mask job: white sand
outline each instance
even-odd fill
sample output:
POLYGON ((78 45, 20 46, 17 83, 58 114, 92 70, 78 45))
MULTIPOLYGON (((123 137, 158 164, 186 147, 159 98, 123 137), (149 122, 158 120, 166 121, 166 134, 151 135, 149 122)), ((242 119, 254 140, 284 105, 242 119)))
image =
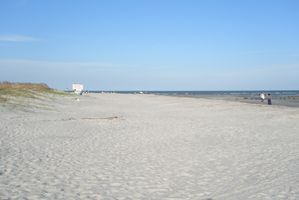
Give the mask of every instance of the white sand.
POLYGON ((32 108, 25 112, 1 107, 0 112, 0 199, 145 199, 211 199, 215 200, 232 199, 299 199, 299 108, 293 108, 245 104, 227 101, 142 95, 116 94, 95 94, 79 97, 81 101, 75 101, 74 97, 58 99, 49 104, 50 110, 32 108))

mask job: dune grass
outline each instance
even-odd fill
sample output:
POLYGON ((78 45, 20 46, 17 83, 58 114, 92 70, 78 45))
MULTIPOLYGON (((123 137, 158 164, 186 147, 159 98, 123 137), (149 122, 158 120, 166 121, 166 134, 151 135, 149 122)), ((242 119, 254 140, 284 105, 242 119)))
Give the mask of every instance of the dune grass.
POLYGON ((52 89, 47 85, 43 83, 22 83, 4 82, 0 82, 0 103, 4 103, 8 101, 9 99, 14 98, 27 98, 38 99, 41 95, 46 94, 63 95, 67 95, 67 93, 60 91, 59 91, 52 89))

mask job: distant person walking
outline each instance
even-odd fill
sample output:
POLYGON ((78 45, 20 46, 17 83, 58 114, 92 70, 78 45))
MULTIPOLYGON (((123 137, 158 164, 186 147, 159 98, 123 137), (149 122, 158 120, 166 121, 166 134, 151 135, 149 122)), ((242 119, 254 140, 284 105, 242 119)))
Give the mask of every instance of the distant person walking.
POLYGON ((262 93, 260 94, 261 102, 265 102, 264 101, 266 97, 264 93, 262 93))
POLYGON ((271 96, 270 92, 269 94, 268 92, 267 97, 268 105, 272 105, 271 96))

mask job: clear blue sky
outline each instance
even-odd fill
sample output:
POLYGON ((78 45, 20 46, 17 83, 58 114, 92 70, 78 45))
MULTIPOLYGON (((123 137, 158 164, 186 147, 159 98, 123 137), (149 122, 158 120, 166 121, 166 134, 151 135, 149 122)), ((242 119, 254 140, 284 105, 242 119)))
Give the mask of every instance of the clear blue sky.
POLYGON ((83 83, 87 89, 112 90, 257 90, 282 89, 299 89, 299 0, 292 0, 191 0, 121 0, 117 1, 111 0, 102 1, 95 0, 0 0, 0 81, 35 82, 44 82, 55 88, 62 89, 70 88, 71 83, 76 82, 83 83))

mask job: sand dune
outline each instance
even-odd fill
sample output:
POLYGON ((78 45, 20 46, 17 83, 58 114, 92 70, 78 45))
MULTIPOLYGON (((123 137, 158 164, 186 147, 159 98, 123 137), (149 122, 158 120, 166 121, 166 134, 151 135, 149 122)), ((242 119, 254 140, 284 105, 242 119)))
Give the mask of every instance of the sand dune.
POLYGON ((249 104, 216 100, 199 99, 146 95, 120 94, 90 94, 86 96, 80 96, 80 101, 76 101, 73 97, 59 97, 47 103, 47 109, 31 107, 24 111, 7 107, 0 107, 0 199, 200 199, 299 199, 299 108, 294 108, 249 104))

